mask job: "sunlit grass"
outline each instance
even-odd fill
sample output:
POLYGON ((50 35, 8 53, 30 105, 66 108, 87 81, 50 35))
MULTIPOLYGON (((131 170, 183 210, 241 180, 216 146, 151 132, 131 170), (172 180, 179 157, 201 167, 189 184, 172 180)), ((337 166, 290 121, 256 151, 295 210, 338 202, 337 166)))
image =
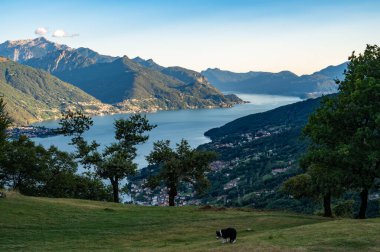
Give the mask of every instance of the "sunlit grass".
POLYGON ((275 251, 285 250, 300 251, 308 250, 315 251, 325 250, 332 251, 371 251, 380 251, 380 219, 373 219, 361 221, 345 219, 341 220, 332 220, 314 216, 309 216, 278 212, 243 211, 237 210, 202 210, 197 207, 154 207, 132 206, 111 203, 66 199, 56 199, 27 197, 16 194, 11 194, 5 199, 0 199, 0 251, 29 250, 39 251, 44 250, 64 251, 71 250, 89 250, 166 251, 203 251, 207 250, 224 251, 250 251, 254 250, 275 251), (237 244, 222 244, 215 239, 215 230, 229 226, 237 228, 238 234, 237 244))

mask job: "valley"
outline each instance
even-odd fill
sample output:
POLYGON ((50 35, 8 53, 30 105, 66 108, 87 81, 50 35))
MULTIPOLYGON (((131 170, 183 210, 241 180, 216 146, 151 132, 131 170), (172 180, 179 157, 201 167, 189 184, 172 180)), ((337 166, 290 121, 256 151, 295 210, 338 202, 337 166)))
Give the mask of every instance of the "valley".
POLYGON ((0 251, 136 251, 141 252, 202 251, 295 251, 380 252, 380 37, 377 31, 380 24, 380 0, 301 1, 221 0, 163 1, 93 1, 5 0, 1 2, 0 43, 0 251))

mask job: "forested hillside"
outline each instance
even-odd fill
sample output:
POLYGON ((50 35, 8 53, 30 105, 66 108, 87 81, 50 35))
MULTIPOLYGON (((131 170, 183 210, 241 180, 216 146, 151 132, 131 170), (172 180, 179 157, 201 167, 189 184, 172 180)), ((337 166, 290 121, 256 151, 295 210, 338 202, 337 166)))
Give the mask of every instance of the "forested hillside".
POLYGON ((56 118, 60 116, 62 111, 69 109, 81 109, 90 114, 94 114, 115 112, 115 108, 109 105, 104 104, 76 87, 64 82, 44 71, 35 69, 20 64, 5 58, 0 57, 0 92, 7 104, 7 109, 16 124, 28 124, 38 121, 56 118))

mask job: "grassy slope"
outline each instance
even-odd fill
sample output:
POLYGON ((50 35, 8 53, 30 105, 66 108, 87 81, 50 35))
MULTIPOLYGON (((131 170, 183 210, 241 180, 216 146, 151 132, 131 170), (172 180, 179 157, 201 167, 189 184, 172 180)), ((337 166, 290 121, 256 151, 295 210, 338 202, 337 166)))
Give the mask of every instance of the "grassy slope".
POLYGON ((97 100, 76 87, 64 82, 44 71, 34 69, 0 57, 0 95, 4 96, 7 105, 7 109, 14 120, 16 124, 28 124, 37 121, 45 120, 60 116, 61 112, 69 108, 73 109, 77 108, 92 110, 99 110, 103 105, 97 100))
POLYGON ((261 212, 230 210, 217 211, 213 210, 201 210, 195 207, 170 208, 166 207, 148 207, 126 206, 118 204, 67 199, 54 199, 27 197, 14 194, 0 200, 0 251, 29 250, 52 250, 56 251, 101 249, 102 250, 162 251, 203 251, 207 250, 222 251, 248 251, 257 250, 274 251, 287 250, 314 251, 318 250, 343 251, 351 250, 374 251, 380 251, 380 240, 377 239, 380 232, 380 219, 374 219, 361 221, 353 220, 330 220, 318 217, 298 215, 278 212, 261 212), (238 231, 238 242, 234 244, 223 244, 215 240, 214 233, 216 229, 233 225, 238 231))

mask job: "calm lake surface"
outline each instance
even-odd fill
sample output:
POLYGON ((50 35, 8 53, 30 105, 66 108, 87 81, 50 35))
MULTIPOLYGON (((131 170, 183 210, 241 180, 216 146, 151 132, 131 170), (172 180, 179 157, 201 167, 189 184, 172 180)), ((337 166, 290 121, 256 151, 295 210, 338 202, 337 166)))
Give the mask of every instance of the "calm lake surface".
MULTIPOLYGON (((150 138, 146 143, 138 147, 138 155, 135 161, 137 162, 140 168, 146 166, 145 156, 152 150, 153 142, 159 140, 170 140, 173 146, 183 138, 189 141, 192 148, 210 141, 202 134, 212 128, 219 127, 237 118, 251 114, 267 111, 277 107, 296 102, 301 101, 301 99, 297 97, 245 94, 236 94, 242 99, 251 103, 237 105, 232 108, 202 109, 196 110, 160 111, 159 112, 146 114, 150 122, 158 126, 149 133, 150 138)), ((130 114, 116 114, 118 115, 97 116, 93 118, 94 124, 92 128, 85 134, 85 138, 90 141, 95 140, 104 147, 114 141, 114 129, 113 124, 115 119, 124 118, 128 118, 130 114)), ((46 147, 53 145, 57 146, 60 150, 71 151, 75 149, 69 145, 70 138, 62 136, 55 136, 46 138, 32 138, 37 143, 39 143, 46 147)), ((51 128, 58 128, 58 121, 45 121, 35 125, 51 128)))

